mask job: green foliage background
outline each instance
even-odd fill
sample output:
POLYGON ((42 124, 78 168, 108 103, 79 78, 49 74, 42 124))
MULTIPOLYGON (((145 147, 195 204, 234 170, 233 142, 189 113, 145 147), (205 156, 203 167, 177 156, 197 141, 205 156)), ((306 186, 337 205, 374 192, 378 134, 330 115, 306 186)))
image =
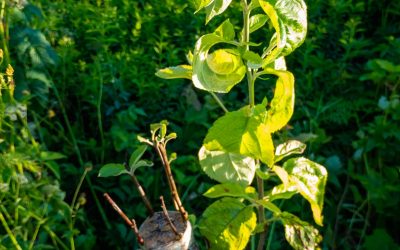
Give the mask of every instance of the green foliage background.
MULTIPOLYGON (((201 196, 213 183, 200 169, 196 156, 208 128, 222 112, 214 101, 203 92, 194 90, 188 80, 167 81, 157 78, 153 73, 166 66, 180 64, 203 31, 204 14, 192 15, 195 9, 190 1, 176 0, 154 1, 107 0, 103 1, 35 0, 26 5, 21 1, 6 1, 4 22, 8 31, 1 40, 8 44, 10 63, 15 69, 14 77, 16 85, 15 99, 28 107, 26 125, 39 145, 34 145, 22 136, 17 148, 39 168, 28 170, 29 189, 38 190, 37 186, 52 185, 52 195, 40 198, 39 202, 26 205, 26 210, 34 212, 49 202, 51 196, 63 208, 69 204, 86 165, 94 167, 88 174, 89 182, 84 182, 81 192, 86 194, 86 203, 78 210, 80 217, 72 231, 51 211, 47 213, 49 227, 64 241, 63 231, 76 234, 77 249, 93 249, 97 246, 106 246, 111 249, 131 249, 137 246, 133 235, 101 197, 102 192, 110 193, 129 217, 142 221, 146 216, 144 207, 129 178, 97 179, 98 170, 104 163, 128 161, 129 154, 137 147, 136 136, 148 131, 149 124, 167 118, 179 138, 169 146, 179 155, 173 167, 184 205, 190 213, 198 216, 211 201, 201 196), (42 152, 58 152, 66 156, 48 164, 38 156, 42 152)), ((329 177, 325 198, 323 237, 323 247, 327 249, 376 249, 386 245, 388 250, 400 248, 400 222, 397 213, 400 202, 400 146, 400 108, 398 91, 400 77, 400 2, 387 0, 308 0, 309 30, 305 43, 287 59, 287 64, 296 77, 296 103, 294 115, 287 128, 279 135, 284 138, 295 138, 307 143, 307 157, 328 167, 329 177)), ((148 151, 147 158, 154 160, 156 166, 143 172, 138 170, 138 177, 155 205, 167 186, 157 158, 148 151)), ((227 95, 220 96, 229 110, 238 109, 237 100, 245 100, 245 86, 237 86, 227 95)), ((280 204, 286 209, 309 219, 312 215, 304 208, 307 204, 297 199, 280 204)), ((270 249, 290 249, 279 229, 270 234, 270 249)), ((21 192, 12 196, 0 187, 0 204, 9 210, 15 209, 13 201, 16 196, 33 195, 21 192)), ((0 171, 5 177, 12 164, 6 161, 9 152, 3 141, 0 145, 0 171)), ((52 245, 48 230, 39 230, 38 243, 52 245)), ((3 227, 0 227, 0 245, 6 249, 12 246, 3 227)), ((268 84, 258 84, 256 90, 271 95, 273 91, 268 84)), ((22 237, 16 239, 24 246, 30 244, 22 237)), ((212 20, 206 29, 213 30, 216 24, 212 20)), ((28 228, 26 233, 31 237, 36 229, 28 228)), ((237 21, 231 17, 231 23, 238 25, 237 21)), ((200 245, 202 240, 196 230, 200 245)), ((254 39, 264 40, 265 36, 254 39)))

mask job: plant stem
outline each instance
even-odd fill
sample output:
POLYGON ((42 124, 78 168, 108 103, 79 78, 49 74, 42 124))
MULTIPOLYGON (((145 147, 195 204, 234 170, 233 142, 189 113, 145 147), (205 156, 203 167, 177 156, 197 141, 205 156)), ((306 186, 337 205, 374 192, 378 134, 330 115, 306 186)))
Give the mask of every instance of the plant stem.
POLYGON ((182 237, 182 234, 178 232, 175 226, 171 220, 168 214, 168 212, 164 201, 163 196, 160 196, 161 206, 163 213, 164 216, 172 230, 178 238, 179 239, 183 238, 182 237))
POLYGON ((99 61, 96 57, 96 69, 97 67, 99 78, 100 76, 99 83, 99 90, 97 104, 97 114, 98 124, 100 135, 101 144, 101 148, 100 163, 103 163, 104 161, 104 156, 105 152, 104 147, 105 146, 104 139, 104 134, 102 120, 101 106, 102 100, 103 90, 103 86, 104 82, 103 77, 101 70, 101 66, 99 61))
POLYGON ((164 143, 160 142, 155 139, 153 142, 156 150, 158 154, 161 159, 166 175, 175 207, 181 214, 182 218, 186 221, 188 220, 188 214, 185 210, 181 202, 176 186, 172 173, 170 165, 164 143))
POLYGON ((225 113, 226 113, 230 112, 228 110, 217 95, 215 93, 211 92, 209 92, 216 101, 221 108, 222 108, 225 113))
POLYGON ((17 250, 22 250, 22 249, 18 243, 15 237, 9 227, 1 211, 0 213, 0 220, 2 224, 14 246, 17 250))
POLYGON ((154 211, 152 208, 151 204, 148 199, 144 190, 137 179, 135 175, 130 175, 131 177, 131 179, 134 183, 145 205, 147 209, 150 214, 151 217, 152 215, 153 217, 154 211))
MULTIPOLYGON (((245 45, 245 50, 247 51, 249 50, 250 32, 250 14, 251 10, 248 4, 247 5, 247 0, 242 0, 243 12, 243 32, 242 41, 245 45)), ((247 67, 246 77, 247 77, 249 96, 249 102, 250 108, 255 106, 254 86, 255 80, 251 67, 247 67)), ((260 234, 257 250, 263 250, 267 234, 267 224, 264 229, 260 234)), ((264 184, 262 179, 257 176, 257 184, 258 198, 263 200, 264 194, 264 184)), ((263 225, 265 220, 265 213, 263 205, 258 205, 258 220, 259 224, 263 225)))
POLYGON ((128 217, 119 207, 112 199, 108 194, 109 193, 104 193, 104 196, 109 203, 114 209, 123 219, 126 223, 132 229, 136 236, 140 244, 143 245, 143 239, 139 234, 139 233, 135 220, 130 220, 128 217))
MULTIPOLYGON (((257 250, 263 250, 266 239, 267 233, 267 224, 265 224, 264 229, 260 234, 257 250)), ((257 176, 256 178, 257 182, 258 197, 260 200, 263 199, 264 195, 264 186, 263 179, 257 176)), ((264 207, 260 205, 259 207, 258 205, 258 216, 259 224, 263 225, 265 221, 265 216, 264 207)))

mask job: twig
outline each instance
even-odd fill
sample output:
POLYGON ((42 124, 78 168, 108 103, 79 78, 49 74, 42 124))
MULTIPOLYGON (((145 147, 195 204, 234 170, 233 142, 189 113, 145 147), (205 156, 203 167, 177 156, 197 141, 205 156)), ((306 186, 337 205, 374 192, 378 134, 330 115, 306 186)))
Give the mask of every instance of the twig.
POLYGON ((166 151, 165 146, 162 142, 160 142, 155 139, 154 142, 154 146, 159 156, 160 157, 165 170, 172 197, 174 202, 175 207, 181 214, 182 218, 186 221, 188 220, 188 214, 185 210, 181 202, 176 186, 175 182, 173 178, 171 169, 169 161, 167 155, 166 151))
POLYGON ((161 207, 163 211, 164 216, 170 226, 172 230, 176 235, 179 238, 177 239, 181 239, 182 238, 182 234, 178 232, 176 228, 170 218, 168 214, 168 211, 167 211, 163 197, 164 196, 160 196, 161 203, 161 207))
POLYGON ((152 207, 150 202, 149 201, 143 188, 142 187, 134 174, 131 175, 131 179, 134 183, 145 205, 147 209, 150 214, 150 216, 152 216, 154 215, 154 211, 152 207))
POLYGON ((123 219, 133 231, 135 234, 137 238, 139 243, 143 245, 144 243, 144 241, 142 237, 141 237, 137 228, 136 222, 133 220, 131 221, 127 216, 118 206, 112 199, 108 194, 109 193, 104 193, 104 196, 106 199, 114 209, 123 219))
POLYGON ((340 220, 339 214, 348 191, 350 181, 350 177, 347 173, 345 187, 341 197, 337 206, 336 213, 336 219, 334 229, 334 233, 333 233, 331 245, 333 249, 336 249, 336 239, 339 228, 339 218, 340 220))
MULTIPOLYGON (((258 208, 259 223, 264 225, 264 229, 260 234, 260 238, 259 238, 257 250, 263 250, 264 248, 265 243, 267 235, 268 224, 266 223, 264 224, 265 218, 264 219, 265 215, 264 207, 261 205, 259 205, 258 208)), ((257 187, 259 195, 258 196, 259 199, 263 199, 264 197, 264 184, 262 179, 257 176, 256 178, 257 180, 257 187)))

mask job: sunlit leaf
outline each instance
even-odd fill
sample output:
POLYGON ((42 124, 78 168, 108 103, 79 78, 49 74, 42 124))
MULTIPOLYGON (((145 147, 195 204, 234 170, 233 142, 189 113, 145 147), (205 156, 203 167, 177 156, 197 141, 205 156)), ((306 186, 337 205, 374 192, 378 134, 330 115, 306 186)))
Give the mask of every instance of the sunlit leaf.
POLYGON ((276 33, 275 33, 270 42, 268 54, 264 61, 264 66, 265 66, 272 62, 281 55, 285 56, 289 54, 303 43, 307 32, 307 11, 305 2, 302 0, 259 0, 260 5, 271 21, 276 33))
POLYGON ((234 27, 230 21, 231 20, 227 19, 214 31, 214 34, 222 38, 227 41, 230 41, 234 39, 235 38, 235 34, 234 27))
POLYGON ((164 79, 172 79, 181 78, 192 79, 192 66, 188 65, 178 65, 180 66, 169 67, 162 69, 161 69, 156 72, 156 76, 157 76, 164 79))
POLYGON ((212 187, 204 193, 204 197, 205 196, 209 198, 217 198, 225 196, 235 197, 240 198, 244 198, 249 200, 258 198, 257 197, 257 193, 254 187, 249 186, 245 187, 242 186, 238 184, 232 183, 227 183, 223 184, 218 184, 212 187))
POLYGON ((296 250, 309 250, 320 249, 319 244, 322 240, 322 236, 319 234, 318 230, 306 222, 302 221, 297 217, 292 214, 285 212, 279 215, 285 229, 285 237, 291 246, 296 250))
POLYGON ((219 200, 210 205, 203 214, 203 218, 199 224, 200 233, 207 238, 211 245, 211 249, 216 249, 239 250, 244 249, 246 246, 252 233, 256 226, 256 215, 252 207, 243 205, 243 203, 236 199, 227 197, 219 200))
POLYGON ((249 32, 251 33, 259 29, 265 25, 265 24, 268 20, 268 16, 264 14, 257 14, 255 15, 250 17, 249 24, 250 27, 249 32))
POLYGON ((294 109, 295 92, 294 91, 294 78, 293 74, 288 71, 283 71, 275 70, 268 68, 263 71, 263 73, 268 74, 272 74, 278 76, 275 89, 274 96, 271 102, 270 107, 268 111, 268 117, 266 122, 268 130, 272 133, 280 129, 286 125, 290 119, 293 113, 294 109))
POLYGON ((209 151, 203 146, 200 150, 198 155, 201 168, 209 177, 222 183, 233 182, 246 186, 250 184, 253 180, 256 167, 255 160, 252 158, 244 156, 237 154, 220 151, 209 151))
POLYGON ((266 195, 270 201, 276 200, 279 199, 289 199, 294 195, 298 193, 297 189, 295 185, 291 185, 279 184, 281 185, 274 186, 272 190, 266 193, 266 195))
POLYGON ((110 164, 107 164, 102 167, 101 168, 99 172, 98 177, 104 177, 117 176, 126 173, 130 173, 124 168, 126 167, 122 164, 108 163, 110 164))
POLYGON ((221 43, 235 43, 232 40, 234 35, 233 26, 227 19, 221 26, 217 28, 216 32, 211 34, 207 34, 201 37, 196 44, 193 56, 193 72, 192 79, 194 86, 200 89, 208 91, 225 93, 230 91, 230 89, 242 80, 246 72, 246 67, 244 66, 238 51, 234 49, 219 49, 210 54, 209 51, 214 45, 221 43))
POLYGON ((283 167, 287 172, 289 176, 289 180, 291 184, 295 185, 298 192, 310 203, 313 214, 314 219, 317 224, 322 226, 323 222, 322 210, 323 206, 325 189, 327 178, 327 172, 325 168, 321 165, 302 157, 290 159, 284 163, 283 167))
POLYGON ((218 15, 223 13, 228 7, 232 1, 233 0, 212 0, 211 2, 206 5, 205 4, 206 19, 206 23, 207 23, 214 17, 218 15))
POLYGON ((266 112, 264 104, 260 104, 252 108, 246 106, 237 111, 227 113, 216 121, 210 129, 204 141, 204 145, 207 150, 214 151, 222 151, 237 154, 239 154, 260 160, 269 166, 273 166, 274 148, 270 132, 268 130, 265 124, 266 112))
POLYGON ((288 156, 295 154, 302 154, 304 151, 306 147, 307 146, 303 143, 299 141, 295 140, 290 140, 288 141, 283 143, 277 146, 275 150, 275 162, 277 162, 288 156))

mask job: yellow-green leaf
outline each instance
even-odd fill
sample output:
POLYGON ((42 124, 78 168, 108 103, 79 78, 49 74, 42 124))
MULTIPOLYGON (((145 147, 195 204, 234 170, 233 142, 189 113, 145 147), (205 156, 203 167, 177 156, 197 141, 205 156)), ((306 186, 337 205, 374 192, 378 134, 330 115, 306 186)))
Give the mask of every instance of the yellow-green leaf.
POLYGON ((215 202, 208 207, 203 214, 202 219, 199 224, 200 233, 207 238, 211 245, 211 249, 237 250, 241 250, 245 248, 256 225, 256 215, 251 206, 246 206, 237 199, 226 197, 215 202))
POLYGON ((293 113, 294 109, 295 94, 294 89, 294 78, 293 74, 288 71, 281 71, 268 68, 263 71, 263 73, 268 74, 273 74, 278 76, 274 96, 271 102, 270 107, 268 111, 268 117, 266 121, 266 125, 269 131, 272 133, 280 129, 286 125, 290 119, 293 113))
POLYGON ((216 121, 210 129, 204 141, 204 145, 207 150, 214 151, 222 151, 242 155, 261 160, 264 163, 271 167, 273 166, 274 148, 270 132, 265 124, 266 110, 264 105, 260 104, 252 108, 246 106, 237 111, 227 113, 216 121))
POLYGON ((209 198, 217 198, 225 196, 235 197, 240 198, 244 198, 249 200, 256 199, 257 197, 257 193, 254 187, 248 186, 244 187, 238 184, 232 183, 226 183, 224 184, 218 184, 212 187, 204 193, 204 197, 205 196, 209 198))
POLYGON ((323 166, 316 163, 303 157, 296 158, 290 159, 284 163, 283 168, 287 171, 289 178, 290 184, 295 185, 298 192, 310 203, 313 214, 314 219, 317 224, 321 226, 323 225, 323 217, 322 212, 324 200, 324 196, 326 183, 327 179, 327 171, 323 166))
POLYGON ((222 151, 209 151, 203 146, 200 150, 198 156, 200 165, 203 171, 211 178, 219 182, 224 183, 232 182, 237 183, 244 186, 251 184, 255 174, 256 164, 254 159, 250 157, 243 156, 239 154, 230 153, 222 151))
POLYGON ((156 72, 156 76, 157 76, 164 79, 174 79, 181 78, 192 79, 192 66, 188 65, 178 65, 180 66, 169 67, 162 69, 161 69, 156 72))

